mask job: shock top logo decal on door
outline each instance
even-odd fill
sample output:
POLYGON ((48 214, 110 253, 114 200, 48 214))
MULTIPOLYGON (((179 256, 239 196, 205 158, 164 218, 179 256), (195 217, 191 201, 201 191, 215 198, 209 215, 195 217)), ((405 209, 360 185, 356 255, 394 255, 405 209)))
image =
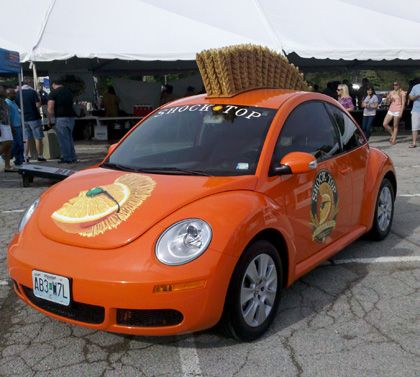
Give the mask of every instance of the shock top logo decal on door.
POLYGON ((337 188, 334 178, 328 170, 323 169, 318 172, 314 180, 312 190, 310 215, 312 230, 313 232, 312 239, 320 243, 324 242, 336 226, 336 220, 339 209, 338 205, 339 203, 337 188))

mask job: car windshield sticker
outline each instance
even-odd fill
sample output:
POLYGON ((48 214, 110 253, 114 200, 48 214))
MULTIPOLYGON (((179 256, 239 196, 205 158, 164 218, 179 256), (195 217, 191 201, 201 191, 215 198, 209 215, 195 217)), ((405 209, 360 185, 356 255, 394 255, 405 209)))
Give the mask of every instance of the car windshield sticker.
POLYGON ((125 174, 117 179, 111 184, 92 188, 88 190, 80 192, 77 197, 72 198, 59 209, 53 213, 51 217, 57 226, 67 233, 75 233, 87 237, 94 237, 101 234, 110 229, 116 228, 123 221, 127 220, 135 209, 139 207, 151 194, 156 184, 152 178, 136 174, 125 174))
POLYGON ((312 240, 315 240, 319 243, 324 242, 336 225, 336 219, 339 209, 339 201, 336 183, 331 173, 327 170, 324 169, 319 171, 314 180, 312 189, 310 215, 312 230, 312 240))
POLYGON ((188 105, 163 109, 155 113, 153 116, 155 118, 163 116, 168 116, 172 114, 186 112, 208 112, 216 116, 223 116, 227 120, 232 120, 237 117, 241 117, 245 119, 250 120, 254 118, 258 118, 262 116, 263 112, 257 111, 248 107, 244 106, 226 105, 219 105, 202 104, 198 105, 188 105))
POLYGON ((248 170, 249 168, 249 164, 247 163, 239 162, 236 167, 237 170, 248 170))

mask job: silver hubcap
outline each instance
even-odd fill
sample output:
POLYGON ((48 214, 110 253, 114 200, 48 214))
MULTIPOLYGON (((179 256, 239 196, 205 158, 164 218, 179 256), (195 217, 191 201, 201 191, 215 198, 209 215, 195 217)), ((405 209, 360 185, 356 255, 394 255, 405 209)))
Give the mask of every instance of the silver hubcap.
POLYGON ((378 203, 377 218, 379 227, 381 231, 386 231, 391 221, 393 199, 389 187, 383 187, 379 197, 378 203))
POLYGON ((243 279, 241 287, 240 299, 243 318, 248 325, 252 327, 256 327, 262 324, 266 319, 272 310, 277 293, 277 273, 275 264, 272 258, 266 254, 261 254, 254 258, 248 266, 243 279))

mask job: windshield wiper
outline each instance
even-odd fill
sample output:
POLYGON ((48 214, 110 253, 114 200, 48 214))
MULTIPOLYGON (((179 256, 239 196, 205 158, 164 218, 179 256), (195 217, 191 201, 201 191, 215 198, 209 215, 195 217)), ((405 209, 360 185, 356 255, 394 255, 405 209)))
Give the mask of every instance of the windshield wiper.
POLYGON ((132 172, 138 172, 138 169, 118 164, 105 162, 106 163, 101 164, 100 166, 102 167, 114 169, 123 171, 132 172))
POLYGON ((194 170, 184 169, 173 167, 163 167, 141 168, 134 168, 118 164, 105 162, 100 166, 102 167, 131 172, 138 172, 162 174, 179 173, 183 173, 188 175, 203 176, 207 176, 211 177, 211 175, 199 170, 194 170))
POLYGON ((159 174, 160 173, 166 174, 175 173, 183 173, 188 175, 203 176, 207 176, 212 177, 212 175, 206 173, 200 170, 195 170, 185 169, 174 167, 155 167, 153 168, 140 168, 136 170, 139 172, 144 172, 155 173, 159 174))

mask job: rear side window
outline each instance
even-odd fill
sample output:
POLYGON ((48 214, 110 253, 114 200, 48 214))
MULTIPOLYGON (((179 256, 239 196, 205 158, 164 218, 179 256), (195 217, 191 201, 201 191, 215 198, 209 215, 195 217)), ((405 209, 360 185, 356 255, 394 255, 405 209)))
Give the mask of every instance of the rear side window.
POLYGON ((327 108, 339 129, 342 141, 343 147, 344 152, 352 150, 364 144, 365 140, 362 135, 360 130, 348 116, 340 109, 328 103, 325 104, 327 108))
POLYGON ((284 156, 291 152, 299 151, 300 152, 306 152, 312 154, 320 161, 330 158, 335 155, 340 153, 339 138, 331 119, 322 103, 317 101, 312 101, 301 104, 293 110, 285 122, 280 133, 275 149, 273 159, 273 163, 278 164, 284 156))

